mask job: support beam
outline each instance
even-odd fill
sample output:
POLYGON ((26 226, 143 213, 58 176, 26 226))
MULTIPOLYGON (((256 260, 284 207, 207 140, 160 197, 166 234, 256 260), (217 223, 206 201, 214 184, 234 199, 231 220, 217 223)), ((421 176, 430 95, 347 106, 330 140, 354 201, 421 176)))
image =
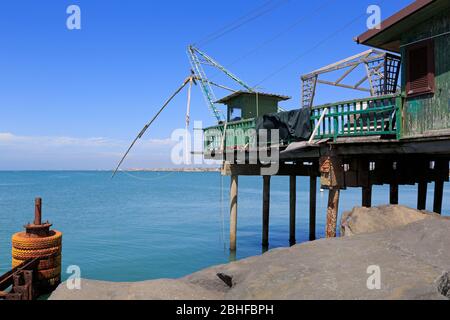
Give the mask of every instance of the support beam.
POLYGON ((297 181, 297 177, 295 176, 291 176, 290 179, 290 234, 289 241, 291 246, 296 244, 296 203, 297 181))
POLYGON ((333 86, 340 87, 348 89, 352 89, 365 92, 371 92, 371 90, 370 89, 362 88, 356 86, 352 86, 348 85, 335 83, 330 81, 321 80, 317 80, 317 83, 329 85, 333 86))
POLYGON ((434 205, 433 210, 435 213, 442 214, 442 204, 443 198, 444 184, 444 180, 440 179, 441 180, 436 180, 435 185, 434 201, 434 205))
POLYGON ((394 182, 390 184, 390 204, 393 205, 398 205, 399 203, 399 186, 397 182, 394 182))
POLYGON ((372 205, 372 185, 370 184, 369 186, 365 187, 362 188, 362 205, 363 207, 370 208, 372 205))
POLYGON ((238 195, 238 176, 234 175, 232 177, 231 175, 230 197, 230 251, 236 251, 237 226, 237 217, 238 195))
POLYGON ((336 188, 333 188, 329 190, 329 195, 327 213, 326 236, 328 238, 332 238, 336 237, 338 211, 339 205, 340 189, 336 188))
POLYGON ((317 185, 317 177, 315 176, 311 176, 310 179, 310 205, 309 232, 309 237, 310 241, 312 241, 316 240, 316 207, 317 185))
POLYGON ((366 63, 378 60, 384 57, 385 53, 381 51, 374 49, 370 49, 361 53, 347 58, 329 65, 321 68, 302 76, 302 79, 313 77, 313 76, 331 72, 358 65, 365 62, 366 63), (370 55, 375 54, 372 56, 370 55))
POLYGON ((427 195, 428 185, 426 181, 421 181, 423 182, 419 182, 418 187, 418 192, 417 209, 420 210, 426 210, 427 195))
MULTIPOLYGON (((244 176, 261 176, 262 168, 269 168, 269 166, 256 165, 248 164, 235 164, 225 163, 222 171, 222 175, 229 176, 235 175, 244 176)), ((309 176, 317 174, 318 169, 317 166, 310 166, 299 164, 288 164, 280 163, 278 173, 275 175, 280 176, 309 176)))
POLYGON ((263 227, 262 242, 262 246, 265 247, 265 248, 269 246, 269 223, 270 201, 270 188, 271 176, 264 176, 263 179, 263 227))

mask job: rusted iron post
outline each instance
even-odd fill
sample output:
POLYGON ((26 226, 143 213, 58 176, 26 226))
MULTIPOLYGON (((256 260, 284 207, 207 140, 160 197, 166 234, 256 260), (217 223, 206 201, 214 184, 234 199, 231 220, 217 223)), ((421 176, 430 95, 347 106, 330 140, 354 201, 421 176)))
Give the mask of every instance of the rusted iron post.
POLYGON ((264 176, 263 179, 263 222, 262 220, 263 225, 262 246, 266 249, 269 245, 269 223, 270 201, 270 187, 271 177, 269 176, 264 176))
POLYGON ((420 210, 424 210, 426 209, 427 195, 428 185, 426 181, 420 181, 418 185, 418 192, 417 209, 420 210))
POLYGON ((329 193, 328 205, 327 212, 326 237, 328 238, 332 238, 336 237, 337 223, 338 211, 339 205, 340 189, 338 188, 330 188, 329 193))
POLYGON ((309 237, 310 241, 312 241, 316 240, 316 207, 317 185, 317 177, 311 175, 310 180, 310 204, 309 231, 309 237))
POLYGON ((433 211, 436 213, 441 214, 442 212, 443 190, 444 192, 444 180, 440 179, 435 181, 434 202, 433 211))
POLYGON ((33 237, 44 237, 49 236, 50 232, 50 229, 52 225, 48 222, 44 223, 42 223, 42 199, 40 198, 36 198, 35 201, 35 211, 34 222, 25 226, 26 232, 28 236, 33 237))
POLYGON ((296 244, 296 201, 297 181, 297 177, 295 176, 290 176, 290 236, 289 241, 291 246, 296 244))
POLYGON ((390 204, 393 205, 398 205, 399 203, 399 186, 397 182, 394 182, 390 184, 390 204))
POLYGON ((362 188, 362 206, 368 208, 370 208, 372 205, 372 185, 370 184, 367 186, 362 188))
POLYGON ((230 251, 234 252, 236 249, 237 229, 237 225, 238 191, 238 177, 237 175, 233 175, 232 177, 231 175, 230 197, 230 251))
POLYGON ((35 214, 34 225, 41 225, 42 223, 42 199, 40 198, 36 198, 35 201, 35 214))

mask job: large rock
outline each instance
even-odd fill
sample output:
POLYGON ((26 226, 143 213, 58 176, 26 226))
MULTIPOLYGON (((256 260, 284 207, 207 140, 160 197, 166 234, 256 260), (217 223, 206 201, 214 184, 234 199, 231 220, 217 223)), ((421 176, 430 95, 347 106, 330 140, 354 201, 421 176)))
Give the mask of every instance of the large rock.
POLYGON ((178 280, 161 280, 136 283, 112 283, 82 280, 82 290, 68 290, 64 283, 52 294, 51 299, 223 299, 227 300, 240 299, 444 299, 449 296, 450 242, 450 221, 446 219, 421 219, 423 220, 399 228, 373 233, 333 239, 326 239, 295 246, 287 249, 276 249, 258 257, 254 257, 228 264, 210 268, 178 280), (379 266, 381 273, 381 290, 369 290, 367 284, 370 274, 367 273, 370 266, 379 266), (231 289, 217 277, 217 272, 232 276, 233 284, 231 289))
POLYGON ((429 218, 438 218, 438 216, 425 211, 419 211, 402 206, 396 205, 389 206, 383 206, 370 208, 356 207, 352 211, 343 213, 341 224, 341 236, 352 236, 357 234, 370 233, 395 228, 419 221, 429 218))
POLYGON ((151 281, 118 283, 82 279, 81 284, 81 290, 69 290, 65 283, 61 284, 55 292, 51 295, 50 300, 148 300, 205 300, 210 299, 214 300, 223 298, 223 294, 217 287, 213 290, 209 290, 196 284, 181 280, 164 279, 151 281))

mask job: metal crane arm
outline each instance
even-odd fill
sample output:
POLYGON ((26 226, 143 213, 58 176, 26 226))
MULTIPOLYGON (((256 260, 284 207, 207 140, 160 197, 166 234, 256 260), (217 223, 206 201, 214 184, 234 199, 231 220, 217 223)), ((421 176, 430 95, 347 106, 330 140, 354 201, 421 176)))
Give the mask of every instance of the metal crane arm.
MULTIPOLYGON (((202 64, 206 64, 216 68, 222 72, 228 77, 250 92, 255 92, 252 88, 216 61, 206 54, 198 49, 191 45, 188 48, 188 54, 191 64, 194 74, 195 72, 196 79, 200 82, 204 97, 207 104, 211 110, 218 121, 223 121, 225 117, 223 115, 221 111, 215 106, 216 98, 213 89, 210 85, 217 85, 209 81, 203 68, 202 64)), ((218 86, 223 88, 223 86, 218 86)))
POLYGON ((190 46, 190 51, 196 52, 202 57, 209 63, 221 71, 226 75, 232 79, 250 92, 254 92, 253 88, 252 88, 228 70, 205 53, 196 48, 192 46, 190 46))
POLYGON ((224 117, 220 110, 216 108, 215 104, 216 98, 210 82, 208 80, 205 72, 198 57, 193 49, 190 46, 188 49, 188 54, 192 69, 193 73, 194 73, 196 78, 200 83, 204 98, 207 105, 210 109, 218 122, 223 121, 224 117))

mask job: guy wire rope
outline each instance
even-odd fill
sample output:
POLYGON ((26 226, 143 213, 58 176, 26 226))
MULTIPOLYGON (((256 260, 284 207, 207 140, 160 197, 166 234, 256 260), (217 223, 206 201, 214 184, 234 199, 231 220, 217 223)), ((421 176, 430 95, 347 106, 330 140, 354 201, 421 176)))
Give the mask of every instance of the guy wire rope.
MULTIPOLYGON (((230 67, 235 65, 239 62, 250 56, 258 51, 262 48, 273 42, 279 38, 287 32, 290 31, 301 24, 303 22, 313 17, 315 17, 318 12, 322 12, 322 9, 327 6, 331 3, 337 0, 328 0, 325 1, 311 13, 303 16, 292 24, 287 27, 279 32, 274 36, 262 42, 258 45, 233 61, 227 65, 230 67)), ((219 75, 216 74, 212 76, 211 75, 210 79, 214 79, 219 75)))
POLYGON ((196 45, 206 41, 227 29, 233 26, 234 24, 239 23, 248 16, 252 14, 257 11, 261 10, 275 0, 269 0, 265 2, 260 6, 243 15, 227 24, 210 33, 195 43, 196 45))
MULTIPOLYGON (((332 38, 339 34, 346 29, 366 15, 366 11, 364 13, 356 17, 347 23, 336 31, 332 33, 327 37, 323 39, 317 43, 312 47, 302 53, 284 65, 264 78, 258 83, 255 85, 257 86, 263 83, 272 78, 305 56, 309 54, 332 38)), ((381 0, 379 5, 383 4, 386 0, 381 0)))
POLYGON ((310 13, 303 16, 292 24, 287 27, 276 34, 272 37, 262 42, 258 45, 230 63, 229 66, 232 66, 244 59, 255 53, 262 48, 273 42, 282 36, 287 32, 290 31, 301 24, 303 22, 314 17, 315 17, 316 13, 321 12, 327 6, 331 3, 338 0, 326 0, 318 7, 310 13))
MULTIPOLYGON (((217 32, 217 31, 204 40, 197 43, 197 46, 203 46, 212 42, 224 36, 229 33, 234 31, 251 22, 275 10, 291 0, 279 0, 272 6, 260 12, 256 12, 254 11, 247 14, 237 20, 238 21, 244 19, 244 21, 240 22, 236 25, 231 24, 230 26, 225 28, 220 28, 225 30, 221 32, 217 32), (245 19, 248 15, 250 17, 245 19), (215 35, 215 33, 219 33, 215 35)), ((263 8, 270 4, 270 2, 274 1, 269 1, 259 8, 263 8)))

